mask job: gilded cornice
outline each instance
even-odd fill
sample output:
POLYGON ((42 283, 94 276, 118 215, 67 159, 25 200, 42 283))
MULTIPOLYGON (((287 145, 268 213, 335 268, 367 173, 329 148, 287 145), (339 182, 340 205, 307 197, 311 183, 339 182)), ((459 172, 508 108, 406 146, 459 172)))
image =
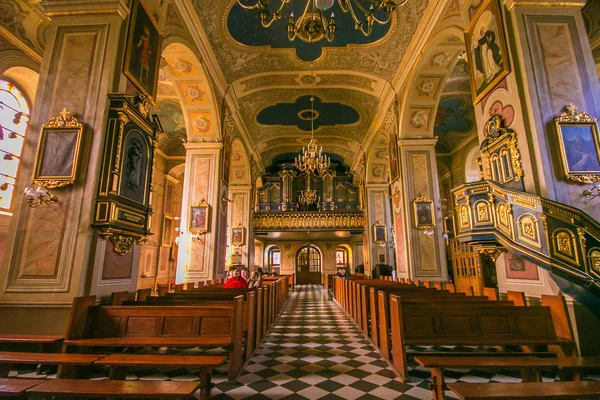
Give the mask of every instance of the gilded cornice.
POLYGON ((5 38, 9 42, 35 60, 36 62, 41 63, 45 44, 43 36, 44 31, 50 22, 44 13, 34 4, 27 4, 21 0, 0 1, 0 36, 5 38))

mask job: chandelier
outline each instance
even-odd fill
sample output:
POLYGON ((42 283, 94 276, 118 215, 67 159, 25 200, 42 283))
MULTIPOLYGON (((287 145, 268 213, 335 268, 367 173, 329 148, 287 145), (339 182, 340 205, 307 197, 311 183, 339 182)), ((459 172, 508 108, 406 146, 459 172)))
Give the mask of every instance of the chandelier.
POLYGON ((307 180, 307 188, 306 190, 302 190, 300 195, 299 198, 299 203, 303 205, 308 205, 306 206, 316 203, 319 199, 319 197, 316 190, 311 190, 311 186, 310 188, 311 183, 310 174, 306 174, 307 180))
POLYGON ((307 173, 308 175, 313 174, 324 175, 329 170, 331 165, 330 159, 331 158, 323 154, 322 149, 323 151, 322 145, 319 150, 314 137, 314 121, 317 115, 314 110, 314 96, 310 96, 311 108, 310 112, 306 111, 306 118, 310 118, 311 124, 311 137, 307 148, 303 148, 300 154, 295 158, 294 167, 303 172, 307 173))
MULTIPOLYGON (((302 16, 296 20, 293 12, 289 12, 287 27, 288 38, 291 42, 298 37, 302 40, 310 43, 319 41, 324 38, 329 42, 333 42, 337 29, 337 25, 333 11, 328 21, 322 14, 329 9, 334 5, 335 0, 279 0, 281 4, 271 13, 267 7, 271 0, 257 0, 254 5, 243 4, 249 0, 236 0, 243 9, 250 10, 257 10, 262 26, 267 29, 276 21, 282 18, 284 10, 290 3, 306 2, 302 16)), ((399 5, 391 0, 337 0, 337 4, 343 13, 349 13, 354 21, 354 28, 359 31, 365 36, 369 36, 375 23, 382 25, 389 23, 397 6, 406 4, 407 0, 403 0, 399 5), (375 14, 375 9, 385 11, 385 18, 378 18, 375 14), (371 4, 369 8, 364 7, 363 3, 371 4)))

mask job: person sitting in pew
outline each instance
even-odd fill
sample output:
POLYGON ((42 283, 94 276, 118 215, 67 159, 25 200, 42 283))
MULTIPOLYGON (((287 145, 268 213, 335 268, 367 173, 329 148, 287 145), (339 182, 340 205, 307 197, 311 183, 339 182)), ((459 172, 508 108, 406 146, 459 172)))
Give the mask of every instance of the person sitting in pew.
POLYGON ((339 268, 337 273, 336 276, 341 278, 344 279, 349 279, 349 277, 347 273, 345 268, 339 268))
POLYGON ((228 278, 223 287, 224 288, 229 288, 233 289, 246 288, 248 287, 246 280, 241 276, 241 273, 239 269, 235 269, 234 271, 230 271, 233 275, 228 278))
POLYGON ((248 288, 260 288, 261 286, 261 276, 259 272, 257 271, 253 271, 248 282, 248 288))
POLYGON ((250 279, 249 272, 247 268, 242 268, 241 270, 241 274, 242 278, 246 281, 247 285, 250 279))

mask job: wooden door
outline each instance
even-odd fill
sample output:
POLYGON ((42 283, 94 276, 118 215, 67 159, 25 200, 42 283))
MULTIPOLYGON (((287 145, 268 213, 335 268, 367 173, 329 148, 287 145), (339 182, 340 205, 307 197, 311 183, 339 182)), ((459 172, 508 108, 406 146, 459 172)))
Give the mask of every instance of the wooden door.
POLYGON ((455 286, 457 291, 462 291, 461 288, 467 285, 472 286, 474 295, 483 295, 484 282, 483 281, 480 254, 474 250, 474 246, 467 243, 462 243, 457 239, 451 239, 450 243, 455 286))
POLYGON ((313 246, 306 246, 299 251, 296 262, 296 284, 321 284, 321 256, 317 248, 313 246))

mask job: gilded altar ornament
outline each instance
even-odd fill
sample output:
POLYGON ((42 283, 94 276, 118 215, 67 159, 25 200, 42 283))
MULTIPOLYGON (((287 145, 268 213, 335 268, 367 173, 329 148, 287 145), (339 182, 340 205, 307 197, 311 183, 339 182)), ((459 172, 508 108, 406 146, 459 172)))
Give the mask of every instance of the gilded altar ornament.
POLYGON ((600 249, 592 249, 589 253, 589 259, 590 263, 589 263, 591 271, 595 273, 596 275, 600 275, 600 249))
POLYGON ((578 112, 575 105, 569 104, 564 112, 558 117, 554 119, 560 148, 561 162, 565 176, 569 180, 579 183, 588 184, 600 181, 600 137, 598 128, 597 119, 590 116, 584 112, 578 112))
POLYGON ((522 166, 521 155, 518 146, 517 134, 511 130, 503 128, 503 119, 501 115, 490 113, 490 115, 485 125, 484 129, 486 136, 480 147, 482 158, 482 162, 485 167, 485 173, 489 179, 503 183, 511 181, 520 181, 524 175, 522 166))
POLYGON ((34 165, 34 171, 32 183, 50 189, 58 188, 74 184, 77 175, 83 131, 83 126, 75 117, 71 116, 69 111, 66 108, 61 111, 59 116, 52 118, 45 124, 42 127, 34 165))
POLYGON ((124 235, 118 235, 114 234, 107 237, 113 245, 114 251, 120 255, 126 254, 130 252, 132 247, 136 241, 136 238, 130 236, 124 235))
POLYGON ((476 250, 483 255, 487 256, 491 259, 493 263, 497 263, 496 262, 500 255, 507 252, 507 249, 501 246, 482 246, 480 247, 476 247, 476 250))

